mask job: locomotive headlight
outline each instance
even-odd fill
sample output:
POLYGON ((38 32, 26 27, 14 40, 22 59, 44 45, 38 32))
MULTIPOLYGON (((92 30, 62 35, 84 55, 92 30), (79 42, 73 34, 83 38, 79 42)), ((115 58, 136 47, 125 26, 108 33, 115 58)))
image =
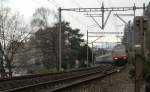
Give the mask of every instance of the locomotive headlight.
POLYGON ((114 59, 119 59, 115 57, 114 59))
POLYGON ((127 59, 127 57, 123 57, 123 59, 127 59))

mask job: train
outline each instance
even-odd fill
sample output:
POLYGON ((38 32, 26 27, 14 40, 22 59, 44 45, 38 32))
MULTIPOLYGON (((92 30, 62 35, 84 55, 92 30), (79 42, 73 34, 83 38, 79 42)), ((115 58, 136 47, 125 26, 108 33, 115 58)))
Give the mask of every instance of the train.
POLYGON ((128 56, 127 51, 124 45, 116 45, 112 50, 112 54, 113 64, 116 66, 122 66, 126 64, 127 64, 128 60, 128 56))

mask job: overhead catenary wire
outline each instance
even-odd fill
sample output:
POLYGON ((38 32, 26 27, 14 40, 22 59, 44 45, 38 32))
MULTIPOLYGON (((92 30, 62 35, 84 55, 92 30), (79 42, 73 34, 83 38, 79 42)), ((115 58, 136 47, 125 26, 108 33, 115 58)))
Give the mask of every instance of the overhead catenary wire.
MULTIPOLYGON (((75 17, 71 14, 67 12, 66 12, 68 17, 69 15, 71 19, 72 18, 75 22, 76 21, 81 24, 86 25, 86 24, 79 19, 80 18, 75 17)), ((55 1, 47 0, 50 1, 52 5, 56 7, 57 9, 62 5, 59 4, 55 1), (55 3, 55 4, 54 5, 54 3, 55 3)), ((76 2, 76 4, 77 4, 77 3, 76 2)), ((62 14, 62 16, 63 16, 63 15, 62 14)))
MULTIPOLYGON (((83 8, 77 1, 73 0, 72 0, 79 8, 83 8)), ((93 20, 92 21, 93 23, 93 20)), ((94 23, 95 23, 95 22, 94 21, 94 23)), ((85 24, 84 23, 84 25, 85 25, 85 24)))
MULTIPOLYGON (((83 8, 77 1, 73 0, 70 1, 73 1, 79 8, 83 8)), ((80 22, 81 22, 85 25, 83 26, 86 26, 86 23, 81 21, 81 20, 77 17, 76 19, 80 20, 80 22)))
MULTIPOLYGON (((116 30, 117 32, 118 30, 118 29, 116 25, 117 24, 116 17, 115 19, 113 15, 113 20, 114 21, 110 20, 112 25, 114 25, 114 27, 116 30), (114 22, 115 22, 115 23, 114 24, 114 22)), ((108 0, 109 5, 112 7, 113 7, 113 4, 111 0, 108 0)), ((118 42, 118 38, 116 37, 117 38, 117 42, 118 42)), ((117 33, 116 36, 118 36, 117 33)))

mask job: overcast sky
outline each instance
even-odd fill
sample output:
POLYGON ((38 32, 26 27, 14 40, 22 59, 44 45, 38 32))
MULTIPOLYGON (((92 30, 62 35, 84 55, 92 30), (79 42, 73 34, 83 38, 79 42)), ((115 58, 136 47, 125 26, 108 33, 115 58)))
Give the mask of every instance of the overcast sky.
MULTIPOLYGON (((149 1, 150 0, 6 0, 8 1, 7 5, 13 9, 11 10, 18 11, 24 16, 24 17, 27 22, 29 22, 36 8, 43 7, 41 6, 46 7, 53 11, 57 12, 58 7, 67 8, 82 8, 84 7, 89 8, 87 7, 94 8, 100 8, 103 1, 105 7, 117 7, 130 6, 132 7, 135 2, 136 7, 137 6, 142 6, 144 2, 147 5, 149 1)), ((100 30, 100 29, 98 26, 93 28, 87 27, 91 25, 96 25, 92 19, 88 17, 85 17, 84 13, 69 12, 63 11, 62 14, 63 19, 68 21, 70 22, 72 27, 81 29, 81 33, 85 34, 86 36, 86 30, 97 32, 100 31, 106 31, 104 32, 110 31, 117 32, 117 31, 121 32, 123 31, 124 23, 119 20, 119 19, 112 14, 116 13, 133 13, 133 11, 131 12, 112 12, 112 13, 104 30, 100 30)), ((99 42, 102 41, 119 41, 119 39, 116 39, 115 35, 110 35, 106 37, 99 40, 99 42)), ((126 21, 132 20, 134 18, 132 17, 124 17, 122 18, 126 21)), ((141 15, 142 13, 142 11, 138 10, 140 11, 136 11, 136 15, 141 15)), ((96 18, 96 19, 100 24, 101 22, 101 18, 96 18)), ((97 38, 89 38, 90 40, 90 42, 97 38)), ((106 11, 105 19, 108 13, 106 11)), ((52 16, 51 22, 54 22, 52 16)), ((86 38, 85 36, 84 38, 86 38)))

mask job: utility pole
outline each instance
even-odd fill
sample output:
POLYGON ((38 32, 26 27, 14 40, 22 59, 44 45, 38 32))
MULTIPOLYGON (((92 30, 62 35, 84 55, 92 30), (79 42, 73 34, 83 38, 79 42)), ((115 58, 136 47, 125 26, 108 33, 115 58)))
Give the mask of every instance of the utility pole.
POLYGON ((88 29, 87 32, 87 68, 89 66, 88 63, 89 65, 88 57, 89 53, 88 48, 89 50, 88 43, 88 29))
POLYGON ((94 56, 93 45, 93 41, 92 44, 92 61, 94 67, 94 56))
POLYGON ((102 10, 102 29, 104 29, 104 4, 102 2, 101 12, 102 10))
MULTIPOLYGON (((104 36, 96 36, 94 37, 99 37, 90 43, 87 44, 92 44, 92 61, 93 67, 95 63, 94 60, 94 55, 93 46, 93 42, 94 44, 97 40, 102 38, 104 36)), ((92 36, 87 36, 90 37, 92 36)), ((90 33, 89 31, 88 33, 90 33)))
POLYGON ((59 72, 61 70, 62 58, 62 42, 61 44, 62 37, 61 24, 61 7, 58 9, 59 13, 59 72))

